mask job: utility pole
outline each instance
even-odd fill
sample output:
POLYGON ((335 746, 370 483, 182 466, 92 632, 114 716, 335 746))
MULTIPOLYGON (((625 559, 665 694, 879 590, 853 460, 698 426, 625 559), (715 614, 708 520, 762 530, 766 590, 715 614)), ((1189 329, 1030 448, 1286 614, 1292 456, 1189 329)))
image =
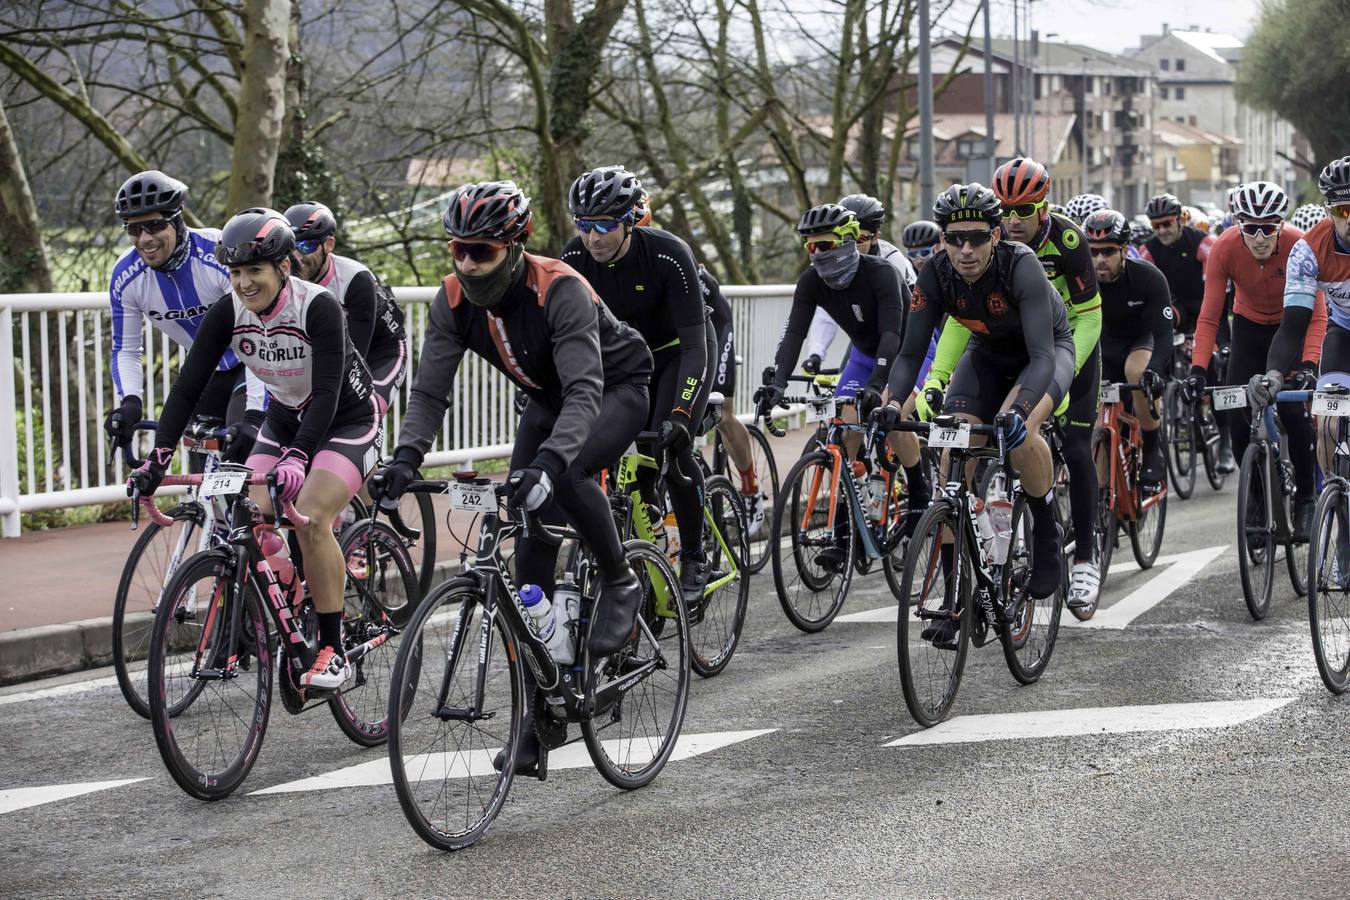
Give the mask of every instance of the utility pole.
POLYGON ((992 46, 990 12, 990 0, 983 0, 984 38, 984 92, 986 133, 986 155, 990 162, 990 171, 989 180, 992 181, 992 173, 996 165, 996 142, 994 126, 994 84, 992 70, 992 46))
POLYGON ((1013 117, 1015 152, 1019 155, 1023 155, 1022 125, 1020 116, 1021 64, 1021 54, 1018 10, 1019 6, 1019 0, 1013 0, 1013 67, 1010 82, 1010 102, 1009 107, 1013 117))
POLYGON ((1088 78, 1087 71, 1088 57, 1082 57, 1082 75, 1080 89, 1082 100, 1081 108, 1082 113, 1079 119, 1082 165, 1080 193, 1089 193, 1089 162, 1087 136, 1089 111, 1088 106, 1088 78))
POLYGON ((920 126, 920 216, 926 217, 930 216, 935 199, 935 186, 933 132, 933 92, 929 12, 929 0, 918 0, 919 34, 919 80, 918 91, 920 126))

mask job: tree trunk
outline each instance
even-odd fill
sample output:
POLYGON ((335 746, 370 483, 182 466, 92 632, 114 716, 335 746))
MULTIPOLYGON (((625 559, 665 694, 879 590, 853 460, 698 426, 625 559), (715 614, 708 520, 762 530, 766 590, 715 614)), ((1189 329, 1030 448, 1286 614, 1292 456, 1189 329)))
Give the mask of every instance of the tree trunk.
MULTIPOLYGON (((22 160, 5 111, 3 98, 0 98, 0 215, 6 223, 5 240, 0 242, 0 293, 35 292, 52 292, 53 284, 50 266, 41 232, 41 224, 22 160)), ((9 335, 0 335, 8 341, 9 335)))
POLYGON ((286 102, 286 83, 291 7, 289 0, 244 0, 245 41, 243 77, 240 84, 239 110, 226 203, 228 215, 252 206, 267 206, 272 203, 276 166, 281 143, 286 102))

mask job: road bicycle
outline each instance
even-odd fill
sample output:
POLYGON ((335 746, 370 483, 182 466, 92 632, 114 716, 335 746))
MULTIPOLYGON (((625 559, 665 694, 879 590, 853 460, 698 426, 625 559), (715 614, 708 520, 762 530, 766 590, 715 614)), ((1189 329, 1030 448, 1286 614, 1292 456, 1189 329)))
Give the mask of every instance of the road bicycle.
MULTIPOLYGON (((1173 486, 1179 499, 1186 500, 1192 496, 1197 478, 1197 460, 1203 465, 1209 485, 1215 490, 1222 490, 1227 475, 1219 470, 1220 426, 1212 404, 1203 402, 1203 398, 1192 398, 1184 382, 1190 371, 1194 339, 1177 334, 1174 338, 1174 378, 1164 391, 1164 425, 1168 439, 1166 458, 1173 486)), ((1224 347, 1215 351, 1217 372, 1225 371, 1230 348, 1224 347)))
POLYGON ((737 493, 746 509, 746 518, 749 525, 749 554, 743 566, 748 574, 757 574, 768 564, 774 540, 770 527, 774 502, 780 486, 774 451, 765 433, 753 422, 746 424, 750 440, 751 464, 755 479, 755 494, 743 492, 748 487, 731 459, 720 430, 715 427, 722 416, 728 414, 722 394, 714 392, 710 397, 705 417, 698 430, 700 434, 711 435, 711 461, 706 461, 701 455, 697 458, 707 465, 709 473, 724 476, 741 489, 737 493), (721 398, 716 405, 715 418, 712 397, 721 398), (760 520, 757 529, 755 525, 756 513, 760 520))
POLYGON ((1032 530, 1025 494, 1012 475, 999 415, 992 426, 969 423, 954 416, 938 416, 931 422, 900 422, 896 429, 928 434, 929 447, 948 449, 946 480, 914 529, 905 554, 897 632, 898 664, 905 702, 913 718, 926 728, 944 719, 958 693, 969 645, 982 646, 998 636, 1011 674, 1021 684, 1035 683, 1044 673, 1054 650, 1069 582, 1063 570, 1058 587, 1048 598, 1033 599, 1028 592, 1032 530), (1005 483, 1014 485, 1006 532, 968 487, 965 475, 967 461, 991 458, 1006 470, 1005 483), (971 438, 978 436, 995 438, 994 446, 971 447, 971 438))
POLYGON ((480 839, 502 808, 512 783, 528 703, 541 747, 537 778, 546 779, 548 753, 566 742, 568 722, 579 723, 585 745, 599 773, 614 786, 628 790, 645 786, 661 771, 676 746, 685 714, 690 680, 689 618, 679 598, 679 581, 666 556, 647 541, 626 541, 624 549, 647 598, 629 643, 619 652, 603 657, 592 656, 584 640, 600 578, 587 552, 575 557, 581 595, 580 614, 568 638, 575 642, 575 665, 559 664, 534 630, 501 550, 505 543, 531 534, 554 543, 577 538, 570 530, 545 527, 529 516, 514 520, 503 507, 509 488, 462 472, 452 482, 416 481, 407 490, 437 492, 476 496, 481 522, 476 558, 465 572, 434 588, 415 613, 398 652, 388 704, 390 765, 400 806, 414 831, 428 844, 442 850, 461 850, 480 839), (523 665, 528 665, 538 688, 532 697, 525 696, 523 665))
MULTIPOLYGON (((273 678, 277 679, 284 709, 294 715, 324 704, 348 738, 363 746, 375 746, 387 739, 386 698, 398 636, 420 597, 416 575, 404 541, 388 525, 371 519, 345 530, 340 547, 346 565, 342 651, 354 675, 339 691, 307 691, 299 681, 318 655, 317 616, 304 584, 303 561, 264 554, 261 543, 281 543, 277 530, 308 522, 288 503, 278 504, 274 479, 237 464, 222 464, 213 475, 166 476, 162 485, 196 487, 198 498, 225 498, 227 531, 221 543, 183 559, 168 583, 154 618, 149 651, 148 686, 150 717, 158 749, 172 777, 187 794, 206 801, 225 798, 243 782, 260 752, 271 712, 273 678), (243 490, 245 485, 265 485, 284 517, 269 521, 243 490), (288 584, 284 578, 287 567, 294 568, 288 584)), ((172 523, 149 499, 133 493, 133 498, 161 528, 172 523)))
POLYGON ((1327 689, 1337 695, 1344 693, 1350 685, 1350 417, 1350 380, 1344 374, 1337 373, 1324 376, 1313 401, 1313 415, 1335 419, 1332 463, 1319 495, 1310 536, 1308 571, 1309 620, 1315 661, 1320 675, 1327 689))
MULTIPOLYGON (((1250 442, 1241 461, 1237 501, 1237 541, 1240 575, 1244 599, 1251 617, 1258 621, 1267 617, 1273 592, 1276 548, 1282 546, 1291 583, 1298 597, 1307 591, 1308 544, 1294 539, 1293 503, 1295 490, 1294 471, 1283 424, 1272 404, 1253 411, 1250 417, 1250 442)), ((1311 402, 1315 392, 1306 390, 1279 391, 1276 402, 1311 402)), ((1229 392, 1241 402, 1236 408, 1248 406, 1246 385, 1212 390, 1229 392)))

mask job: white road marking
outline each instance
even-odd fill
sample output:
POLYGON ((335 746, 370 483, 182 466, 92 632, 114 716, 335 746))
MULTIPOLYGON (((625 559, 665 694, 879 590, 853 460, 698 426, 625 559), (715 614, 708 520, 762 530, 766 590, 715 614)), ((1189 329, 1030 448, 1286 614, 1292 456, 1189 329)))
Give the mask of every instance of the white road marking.
POLYGON ((72 682, 45 688, 8 694, 0 695, 0 706, 40 699, 73 695, 88 692, 117 684, 116 675, 92 678, 88 680, 72 682))
MULTIPOLYGON (((387 756, 379 759, 305 779, 290 782, 253 792, 257 795, 388 784, 392 783, 392 775, 387 756)), ((487 775, 494 772, 492 761, 500 747, 475 751, 472 755, 439 753, 419 755, 405 760, 405 770, 419 773, 421 781, 487 775)), ((673 762, 708 753, 721 748, 771 733, 778 729, 763 729, 680 735, 669 761, 673 762)), ((549 772, 567 769, 590 768, 593 764, 583 742, 578 741, 549 753, 548 764, 549 772)), ((608 753, 616 754, 620 740, 604 741, 608 753)))
POLYGON ((1250 700, 1091 708, 967 716, 961 716, 891 742, 884 746, 911 746, 1070 736, 1220 728, 1238 725, 1280 708, 1293 701, 1293 697, 1251 699, 1250 700))
POLYGON ((896 623, 898 606, 894 604, 882 607, 838 616, 834 621, 838 623, 896 623))
POLYGON ((1113 630, 1122 630, 1137 618, 1150 610, 1202 571, 1210 562, 1228 549, 1226 544, 1176 555, 1171 565, 1164 571, 1110 606, 1098 609, 1093 618, 1084 622, 1074 619, 1066 608, 1060 623, 1066 627, 1113 630))
POLYGON ((0 815, 35 806, 148 780, 144 778, 133 778, 120 780, 56 785, 36 787, 0 789, 0 815))

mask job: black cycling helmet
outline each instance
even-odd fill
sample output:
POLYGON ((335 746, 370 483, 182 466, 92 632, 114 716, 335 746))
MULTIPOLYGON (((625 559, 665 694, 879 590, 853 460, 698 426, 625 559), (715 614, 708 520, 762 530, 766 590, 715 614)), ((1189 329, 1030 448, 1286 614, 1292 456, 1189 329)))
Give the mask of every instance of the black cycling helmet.
POLYGON ((495 181, 462 185, 451 194, 443 219, 444 229, 451 238, 463 240, 477 239, 494 240, 510 243, 525 240, 531 232, 532 218, 529 200, 512 181, 495 181))
POLYGON ((337 225, 335 217, 326 205, 313 201, 303 201, 288 208, 284 214, 291 226, 297 241, 312 240, 322 240, 336 235, 337 225))
POLYGON ((1114 243, 1123 246, 1130 240, 1131 230, 1130 224, 1122 213, 1111 209, 1102 209, 1090 214, 1083 223, 1083 230, 1089 241, 1114 243))
POLYGON ((803 236, 820 233, 833 233, 841 238, 857 238, 861 229, 856 214, 850 209, 835 203, 827 203, 813 207, 804 213, 797 227, 798 233, 803 236))
POLYGON ((1153 230, 1148 223, 1133 220, 1130 224, 1130 242, 1137 246, 1146 243, 1153 235, 1153 230))
POLYGON ((1165 193, 1151 198, 1146 205, 1145 214, 1150 220, 1182 215, 1182 205, 1177 197, 1169 193, 1165 193))
POLYGON ((289 257, 295 246, 295 237, 289 222, 281 213, 271 209, 258 207, 243 210, 227 222, 216 246, 215 255, 218 262, 227 267, 238 266, 256 262, 278 262, 289 257))
POLYGON ((939 195, 933 207, 935 220, 944 230, 952 221, 982 221, 994 228, 1000 224, 1002 217, 1002 205, 993 191, 978 183, 974 182, 968 184, 953 184, 939 195))
POLYGON ((856 193, 845 196, 838 201, 839 205, 854 212, 862 229, 872 233, 878 232, 884 223, 886 215, 886 210, 883 204, 877 199, 869 195, 861 193, 856 193))
POLYGON ((1318 179, 1318 187, 1328 202, 1332 204, 1350 202, 1350 156, 1345 156, 1328 164, 1320 173, 1318 179))
POLYGON ((938 245, 942 238, 942 233, 937 224, 929 220, 918 220, 906 226, 902 234, 902 244, 906 250, 921 249, 938 245))
POLYGON ((157 170, 150 170, 131 176, 122 185, 115 195, 115 212, 124 222, 133 217, 149 213, 159 213, 167 217, 181 213, 188 190, 187 186, 157 170))
POLYGON ((622 166, 615 165, 597 168, 577 178, 569 188, 568 203, 570 212, 575 218, 594 217, 608 217, 619 219, 629 216, 641 201, 643 192, 640 180, 622 166))

